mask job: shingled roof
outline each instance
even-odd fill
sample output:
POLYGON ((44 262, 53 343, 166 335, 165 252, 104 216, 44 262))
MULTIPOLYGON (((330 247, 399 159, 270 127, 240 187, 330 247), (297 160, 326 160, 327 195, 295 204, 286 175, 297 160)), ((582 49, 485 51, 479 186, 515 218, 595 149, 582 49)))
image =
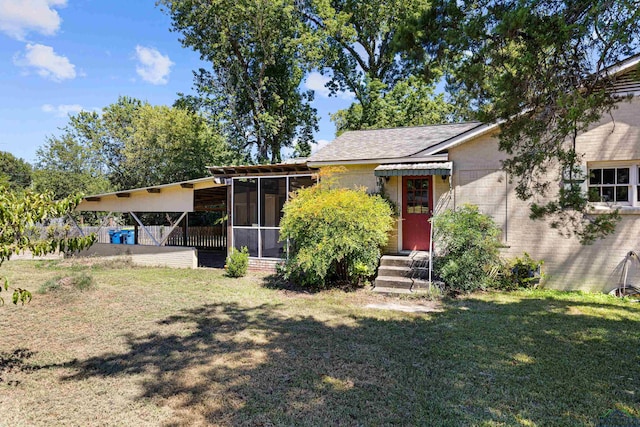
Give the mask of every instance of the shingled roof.
POLYGON ((346 131, 331 143, 314 154, 307 160, 310 162, 344 161, 357 160, 373 160, 403 158, 411 156, 468 131, 483 124, 477 122, 409 127, 371 130, 346 131))

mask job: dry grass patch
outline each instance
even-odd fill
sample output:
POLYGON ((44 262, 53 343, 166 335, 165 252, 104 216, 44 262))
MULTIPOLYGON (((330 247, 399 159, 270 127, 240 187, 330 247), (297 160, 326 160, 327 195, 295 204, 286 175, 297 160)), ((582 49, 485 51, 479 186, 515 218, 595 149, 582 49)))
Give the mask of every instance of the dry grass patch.
POLYGON ((41 425, 395 425, 592 425, 611 408, 640 416, 640 373, 635 368, 640 360, 640 309, 638 305, 604 296, 535 291, 510 294, 480 294, 443 303, 441 312, 421 314, 365 309, 371 303, 424 304, 428 301, 382 297, 366 291, 351 292, 331 291, 309 294, 265 287, 261 275, 229 280, 218 270, 179 270, 148 268, 127 268, 47 262, 9 262, 1 268, 14 281, 22 281, 24 287, 35 289, 52 278, 89 274, 97 285, 89 292, 39 293, 27 307, 9 305, 0 308, 5 326, 0 337, 0 422, 10 426, 41 425))

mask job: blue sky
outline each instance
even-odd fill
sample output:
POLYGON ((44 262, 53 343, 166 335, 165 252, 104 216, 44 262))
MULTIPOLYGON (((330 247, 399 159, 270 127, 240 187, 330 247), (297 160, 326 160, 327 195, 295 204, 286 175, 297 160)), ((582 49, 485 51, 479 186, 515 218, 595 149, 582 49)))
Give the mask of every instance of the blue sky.
MULTIPOLYGON (((67 115, 81 110, 99 109, 116 101, 119 96, 124 95, 146 100, 153 104, 172 104, 178 92, 192 93, 192 71, 204 65, 196 52, 182 47, 178 40, 179 34, 170 32, 170 19, 155 5, 155 0, 0 0, 0 151, 7 151, 30 162, 34 161, 37 148, 43 144, 47 136, 60 134, 59 129, 67 124, 67 115)), ((318 110, 321 127, 315 138, 323 143, 334 138, 335 128, 329 120, 329 114, 349 105, 351 101, 348 96, 328 98, 323 76, 314 73, 307 77, 304 86, 316 90, 314 105, 318 110)))

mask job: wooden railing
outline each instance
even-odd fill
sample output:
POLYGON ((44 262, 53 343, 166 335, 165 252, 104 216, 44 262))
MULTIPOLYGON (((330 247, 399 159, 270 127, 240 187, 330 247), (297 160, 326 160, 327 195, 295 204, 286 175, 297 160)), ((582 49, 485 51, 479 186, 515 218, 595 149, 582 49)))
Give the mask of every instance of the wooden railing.
MULTIPOLYGON (((222 226, 200 227, 188 227, 187 231, 186 242, 184 238, 182 227, 176 227, 164 243, 165 246, 182 246, 213 249, 226 249, 226 228, 222 226)), ((100 227, 82 226, 84 234, 97 233, 97 243, 110 243, 109 230, 118 231, 124 229, 132 229, 132 227, 100 227)), ((161 242, 165 237, 170 228, 167 226, 147 226, 146 228, 157 242, 161 242)), ((139 227, 137 239, 139 245, 154 245, 156 244, 143 229, 139 227)))
POLYGON ((166 246, 182 246, 202 248, 222 249, 226 249, 226 228, 222 226, 215 226, 211 227, 201 226, 196 227, 188 227, 187 229, 186 242, 182 227, 176 227, 169 237, 166 242, 166 246))

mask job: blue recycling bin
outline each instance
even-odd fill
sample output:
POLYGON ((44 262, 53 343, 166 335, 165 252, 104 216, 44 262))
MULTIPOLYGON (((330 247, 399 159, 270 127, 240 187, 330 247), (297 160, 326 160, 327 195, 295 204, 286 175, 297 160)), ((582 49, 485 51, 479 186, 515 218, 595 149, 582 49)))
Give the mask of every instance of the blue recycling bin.
POLYGON ((125 244, 134 245, 135 243, 135 230, 123 230, 121 231, 122 237, 122 243, 125 244))
POLYGON ((121 244, 122 242, 122 233, 121 231, 113 230, 109 230, 110 242, 112 244, 121 244))

